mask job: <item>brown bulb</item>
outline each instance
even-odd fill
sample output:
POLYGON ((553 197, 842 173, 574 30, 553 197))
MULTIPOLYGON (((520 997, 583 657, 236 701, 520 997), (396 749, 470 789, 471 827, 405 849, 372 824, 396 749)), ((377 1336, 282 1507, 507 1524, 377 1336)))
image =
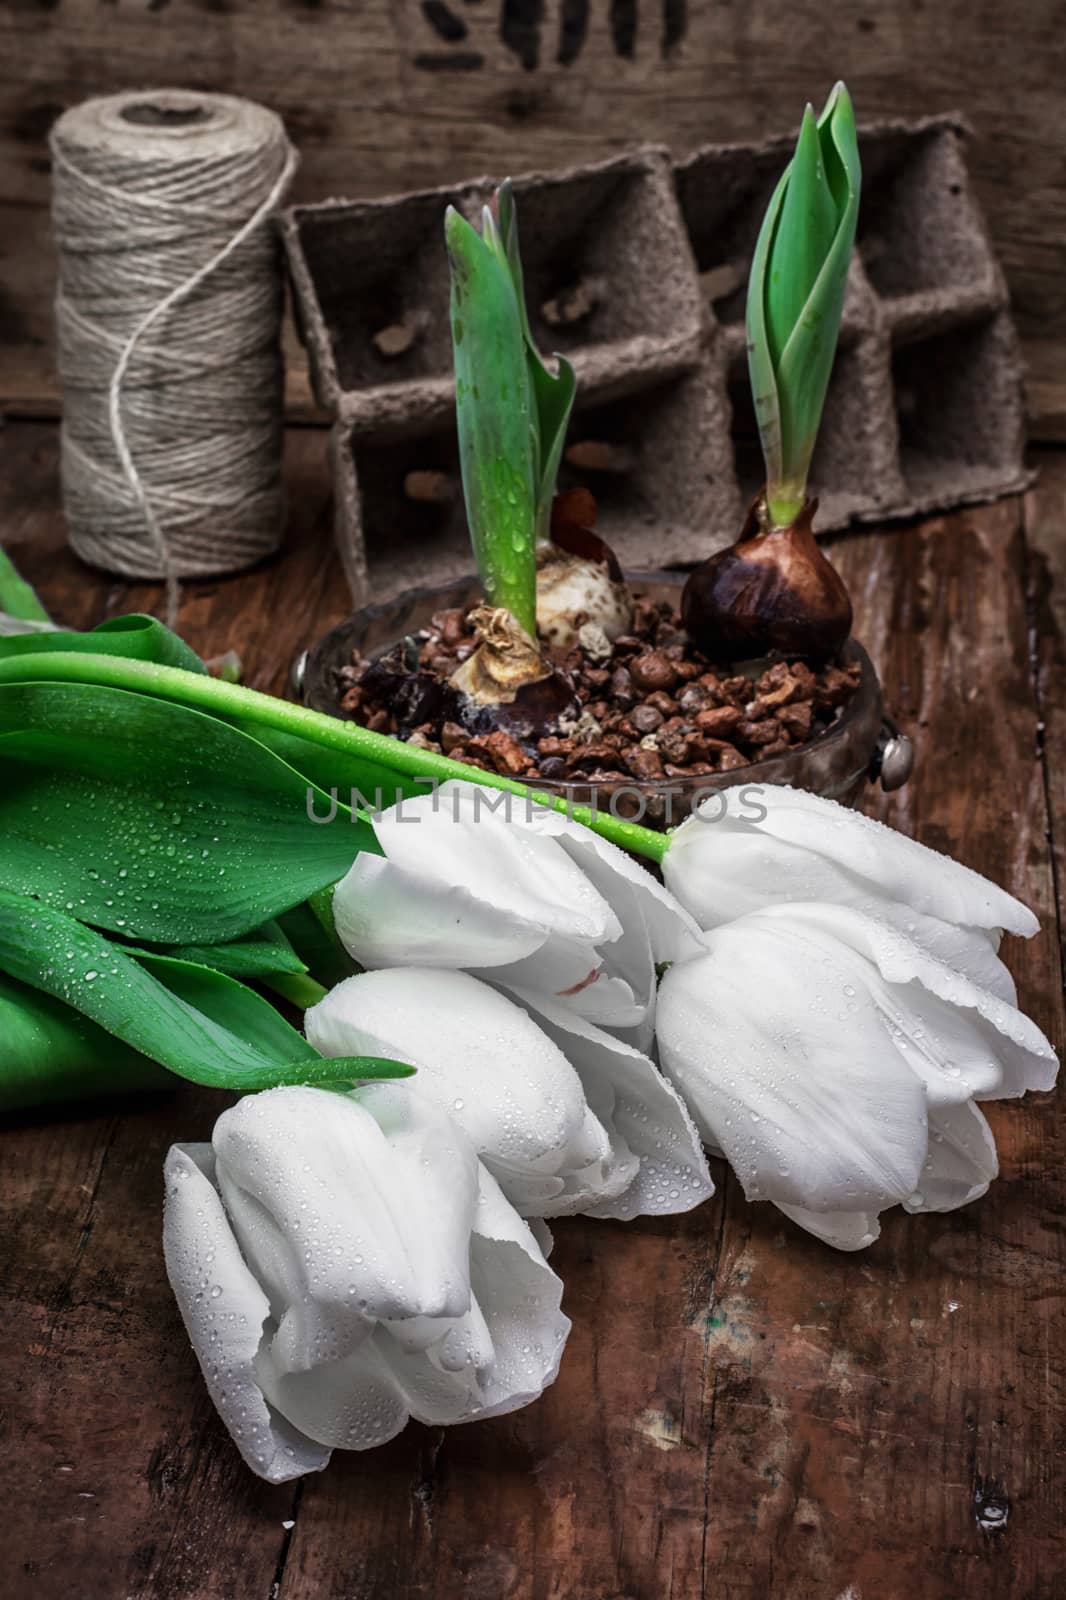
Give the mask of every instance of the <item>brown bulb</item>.
POLYGON ((849 637, 853 609, 843 580, 818 547, 811 528, 817 501, 808 501, 793 525, 759 531, 766 504, 761 496, 750 509, 740 541, 708 559, 691 573, 682 592, 681 620, 693 644, 714 662, 732 662, 763 657, 772 652, 816 660, 833 657, 849 637))

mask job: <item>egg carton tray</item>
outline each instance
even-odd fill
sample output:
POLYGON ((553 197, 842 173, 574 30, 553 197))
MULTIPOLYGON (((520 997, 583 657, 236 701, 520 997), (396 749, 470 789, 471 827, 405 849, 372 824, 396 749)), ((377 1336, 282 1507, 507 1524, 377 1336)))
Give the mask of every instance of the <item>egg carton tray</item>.
MULTIPOLYGON (((754 144, 708 145, 675 165, 660 147, 641 147, 608 161, 515 178, 526 293, 533 333, 541 350, 564 353, 578 372, 578 396, 559 480, 562 487, 586 484, 597 498, 600 530, 627 566, 680 564, 700 559, 736 538, 744 506, 762 484, 761 461, 746 372, 744 297, 755 239, 769 196, 791 152, 789 136, 754 144)), ((1005 285, 968 177, 965 121, 949 115, 860 128, 864 189, 838 348, 811 475, 821 532, 984 500, 1025 488, 1023 375, 1005 285)), ((470 566, 458 466, 443 220, 448 203, 475 221, 494 181, 482 180, 380 200, 334 200, 289 208, 280 219, 298 316, 317 398, 335 419, 331 441, 338 541, 355 601, 449 578, 470 566)))

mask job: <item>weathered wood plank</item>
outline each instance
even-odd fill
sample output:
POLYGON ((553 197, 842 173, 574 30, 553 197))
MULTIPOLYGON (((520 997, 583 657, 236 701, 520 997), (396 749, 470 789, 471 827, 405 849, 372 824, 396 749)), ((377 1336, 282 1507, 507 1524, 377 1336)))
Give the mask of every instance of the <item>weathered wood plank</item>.
POLYGON ((1038 744, 1043 755, 1049 807, 1050 843, 1057 887, 1060 930, 1063 926, 1066 903, 1066 777, 1063 772, 1062 753, 1066 748, 1066 455, 1048 450, 1035 456, 1040 476, 1024 502, 1030 632, 1038 695, 1038 744))
MULTIPOLYGON (((1 1231, 13 1339, 0 1360, 19 1469, 9 1488, 5 1540, 18 1594, 164 1600, 364 1600, 467 1596, 474 1600, 695 1600, 703 1595, 756 1600, 1050 1600, 1065 1584, 1063 1453, 1066 1391, 1061 1154, 1066 1112, 1052 1095, 992 1108, 1004 1173, 987 1199, 953 1217, 888 1218, 882 1241, 860 1258, 836 1256, 741 1197, 730 1180, 699 1213, 670 1222, 558 1224, 556 1259, 575 1326, 558 1383, 539 1404, 515 1416, 444 1432, 416 1427, 373 1456, 341 1458, 298 1490, 267 1490, 246 1475, 207 1401, 166 1286, 158 1244, 161 1156, 170 1139, 204 1136, 218 1101, 187 1092, 5 1132, 5 1193, 20 1232, 1 1231), (999 1531, 979 1526, 979 1508, 1010 1507, 999 1531)), ((1026 552, 1017 503, 837 541, 832 552, 854 589, 859 630, 883 670, 889 702, 919 744, 913 785, 879 808, 900 827, 998 877, 1037 908, 1046 931, 1010 955, 1025 1005, 1061 1044, 1064 1033, 1048 846, 1046 785, 1062 810, 1061 640, 1044 645, 1041 687, 1049 740, 1041 758, 1027 628, 1025 592, 1026 552)), ((238 579, 189 586, 182 626, 206 654, 237 644, 256 685, 281 688, 291 653, 345 610, 344 592, 328 543, 328 490, 318 433, 289 436, 293 524, 286 558, 238 579)), ((117 609, 158 606, 159 589, 90 577, 64 550, 54 498, 55 432, 26 425, 0 438, 0 532, 59 614, 84 622, 117 609)), ((1030 503, 1028 566, 1039 552, 1062 578, 1061 494, 1066 470, 1057 462, 1030 503)))
POLYGON ((162 80, 236 92, 265 101, 281 112, 304 157, 295 192, 302 198, 380 194, 492 172, 564 165, 612 153, 637 138, 663 142, 680 155, 709 140, 744 140, 795 125, 797 110, 843 75, 864 118, 962 108, 979 130, 972 157, 976 183, 1012 287, 1018 319, 1036 362, 1031 400, 1040 433, 1061 439, 1066 412, 1066 378, 1041 360, 1045 341, 1066 341, 1066 293, 1060 268, 1066 240, 1066 194, 1061 183, 1059 86, 1066 71, 1066 41, 1056 0, 1005 8, 995 0, 944 0, 937 5, 839 0, 828 28, 819 0, 759 0, 743 6, 700 0, 567 0, 422 3, 411 0, 165 0, 145 6, 105 5, 98 0, 29 0, 0 14, 0 397, 9 410, 54 405, 51 348, 53 254, 49 235, 47 130, 59 111, 87 96, 162 80))

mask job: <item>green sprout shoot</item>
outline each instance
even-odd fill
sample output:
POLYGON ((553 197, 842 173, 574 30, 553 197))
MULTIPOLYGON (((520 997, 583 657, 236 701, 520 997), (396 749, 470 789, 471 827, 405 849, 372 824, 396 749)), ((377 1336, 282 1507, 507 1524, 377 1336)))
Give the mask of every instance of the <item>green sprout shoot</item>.
POLYGON ((557 376, 548 371, 534 345, 526 312, 515 203, 509 180, 497 189, 494 207, 484 207, 480 234, 452 207, 446 214, 445 231, 451 269, 451 315, 455 362, 457 419, 463 484, 472 545, 488 605, 506 609, 531 638, 535 638, 537 548, 550 543, 551 505, 576 385, 572 366, 559 356, 557 376))
POLYGON ((804 508, 809 469, 833 362, 857 220, 861 177, 853 107, 845 85, 837 82, 819 119, 807 105, 794 156, 771 198, 757 242, 750 276, 747 306, 747 335, 750 378, 767 474, 766 504, 771 526, 790 526, 804 508))

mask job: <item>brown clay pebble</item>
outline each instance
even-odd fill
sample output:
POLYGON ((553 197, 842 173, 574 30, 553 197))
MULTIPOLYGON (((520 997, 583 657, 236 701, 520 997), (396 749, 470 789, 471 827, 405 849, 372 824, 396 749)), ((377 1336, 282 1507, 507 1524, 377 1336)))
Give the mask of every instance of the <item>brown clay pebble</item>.
POLYGON ((678 704, 681 711, 689 714, 693 714, 705 708, 709 698, 707 689, 699 684, 690 683, 679 692, 678 699, 678 704))
POLYGON ((676 715, 678 711, 678 702, 662 691, 657 691, 647 696, 646 703, 660 712, 664 718, 676 715))
POLYGON ((617 752, 612 745, 602 742, 598 742, 576 748, 571 758, 571 765, 580 766, 598 765, 611 762, 615 759, 617 752))
POLYGON ((728 746, 720 752, 718 760, 718 768, 722 771, 733 770, 749 765, 748 759, 732 746, 728 746))
POLYGON ((797 699, 799 689, 798 681, 789 674, 778 682, 767 687, 762 687, 762 679, 755 701, 761 715, 797 699))
POLYGON ((677 674, 674 664, 660 651, 650 651, 639 656, 631 663, 630 670, 633 681, 639 689, 650 692, 657 691, 667 691, 673 687, 677 681, 677 674))
POLYGON ((451 754, 456 749, 469 743, 470 735, 462 726, 453 722, 448 721, 443 724, 440 740, 443 751, 447 754, 451 754))
POLYGON ((812 706, 810 701, 782 706, 776 713, 776 718, 781 727, 798 743, 803 742, 809 736, 812 720, 812 706))
POLYGON ((799 685, 797 698, 808 698, 813 695, 816 683, 816 676, 804 662, 798 661, 790 664, 790 670, 799 685))
POLYGON ((720 691, 723 696, 733 703, 740 705, 747 703, 750 698, 751 684, 749 679, 741 675, 735 675, 721 680, 720 685, 720 691))
POLYGON ((780 731, 776 720, 768 718, 764 720, 739 722, 736 729, 736 737, 741 741, 759 747, 771 743, 779 737, 780 731))
POLYGON ((504 730, 496 730, 484 737, 484 747, 491 756, 501 774, 514 776, 525 771, 534 765, 516 739, 504 730))
POLYGON ((698 712, 695 718, 696 726, 703 732, 716 738, 731 735, 736 729, 742 718, 741 710, 733 706, 717 706, 698 712))
POLYGON ((662 712, 650 704, 646 703, 635 707, 629 714, 629 720, 633 727, 642 735, 653 733, 660 727, 664 719, 662 712))
POLYGON ((634 706, 636 699, 636 695, 632 678, 630 672, 624 667, 618 667, 610 676, 611 691, 616 705, 620 710, 626 711, 634 706))
POLYGON ((663 776, 663 769, 661 759, 656 751, 638 746, 623 752, 623 757, 630 772, 637 780, 649 782, 660 780, 663 776))

